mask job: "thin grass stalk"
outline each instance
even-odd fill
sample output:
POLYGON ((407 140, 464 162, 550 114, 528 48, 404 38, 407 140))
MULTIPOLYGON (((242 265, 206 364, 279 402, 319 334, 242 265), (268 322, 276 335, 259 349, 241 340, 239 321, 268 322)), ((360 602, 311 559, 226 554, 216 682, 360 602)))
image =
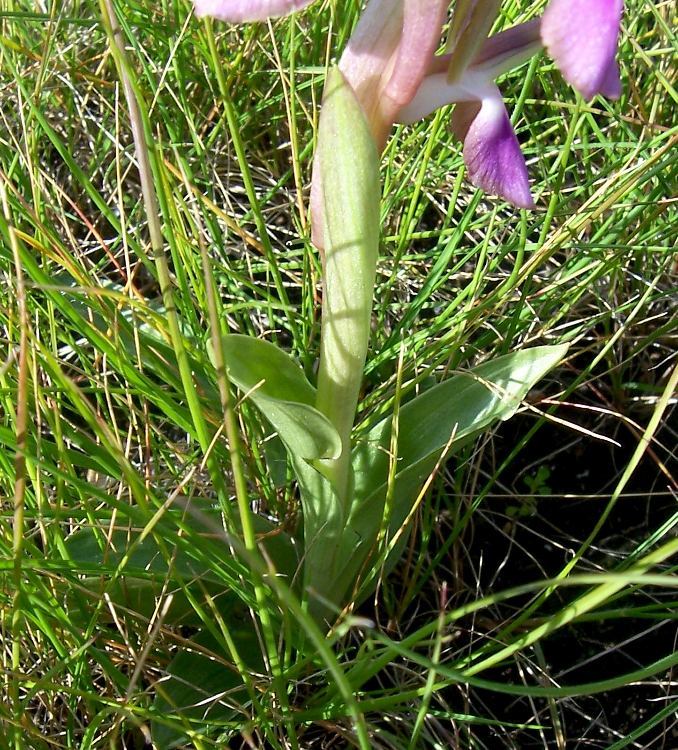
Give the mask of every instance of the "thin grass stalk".
POLYGON ((161 215, 169 216, 170 212, 164 190, 165 183, 151 133, 148 115, 143 98, 138 90, 125 50, 121 29, 111 0, 101 0, 104 18, 109 20, 109 34, 111 41, 111 51, 114 56, 124 88, 129 110, 142 187, 143 198, 148 220, 154 261, 168 320, 170 338, 177 360, 181 381, 198 441, 205 458, 210 477, 218 496, 222 512, 230 525, 235 524, 221 465, 216 461, 211 449, 212 442, 193 380, 191 368, 180 327, 171 276, 166 255, 161 225, 161 215), (156 184, 163 186, 161 190, 156 190, 156 184))
MULTIPOLYGON (((142 190, 143 201, 149 229, 152 251, 168 323, 170 337, 177 360, 180 376, 200 447, 210 463, 209 448, 211 441, 196 391, 179 323, 171 276, 165 252, 165 243, 162 231, 158 195, 155 188, 153 164, 155 153, 149 133, 147 114, 141 97, 135 86, 127 56, 121 30, 112 0, 99 0, 111 43, 110 48, 115 60, 123 86, 128 106, 142 190)), ((229 517, 228 503, 222 502, 224 513, 229 517)))
MULTIPOLYGON (((251 509, 249 503, 247 483, 242 462, 240 434, 233 401, 231 386, 226 367, 223 345, 221 325, 223 318, 220 314, 216 286, 207 250, 201 241, 201 252, 210 325, 213 354, 231 466, 233 472, 237 503, 245 548, 250 555, 260 557, 256 540, 251 509)), ((261 576, 255 572, 257 580, 255 584, 255 596, 260 606, 259 612, 265 637, 270 663, 271 655, 276 663, 278 658, 273 625, 268 613, 265 594, 263 590, 261 576)), ((255 708, 260 705, 246 664, 242 661, 227 625, 216 611, 214 616, 218 616, 232 657, 242 677, 251 700, 255 708)), ((271 668, 275 676, 281 672, 280 665, 271 663, 271 668)), ((284 695, 284 685, 280 688, 284 695)))
MULTIPOLYGON (((195 390, 179 324, 167 259, 165 254, 158 199, 154 184, 151 162, 151 147, 147 134, 148 118, 131 76, 121 31, 112 0, 100 0, 103 14, 106 20, 112 44, 111 48, 115 57, 130 112, 130 117, 152 247, 173 345, 179 365, 182 380, 202 450, 210 461, 210 440, 195 390)), ((248 552, 258 555, 258 550, 249 505, 248 491, 240 457, 239 437, 222 352, 219 383, 232 467, 234 473, 236 494, 245 546, 248 552)), ((289 716, 289 704, 278 655, 275 631, 269 611, 270 603, 266 595, 262 577, 254 572, 253 586, 259 607, 259 615, 275 690, 286 722, 293 750, 298 747, 294 725, 289 716)), ((213 334, 218 337, 215 353, 221 349, 221 336, 215 307, 211 311, 213 334)), ((207 33, 213 48, 214 42, 211 31, 207 33)), ((230 519, 230 511, 225 508, 226 516, 230 519)))
POLYGON ((296 21, 293 15, 289 20, 288 29, 288 52, 289 84, 283 71, 283 62, 278 45, 276 41, 271 22, 268 22, 270 36, 276 62, 280 71, 280 80, 283 91, 283 97, 289 130, 292 170, 296 191, 296 203, 302 232, 306 233, 307 226, 306 213, 304 202, 303 180, 301 169, 302 160, 300 156, 300 151, 297 125, 296 60, 296 21))
MULTIPOLYGON (((421 703, 419 707, 409 743, 408 750, 417 750, 419 738, 428 714, 431 699, 435 691, 434 688, 436 680, 436 670, 432 667, 427 676, 426 684, 421 703)), ((432 660, 433 664, 437 664, 440 659, 443 641, 445 636, 445 612, 447 601, 447 586, 443 583, 440 593, 440 609, 438 617, 438 629, 435 636, 433 647, 432 660)))
POLYGON ((381 553, 388 544, 391 520, 393 512, 396 477, 398 469, 398 455, 401 399, 403 379, 405 344, 402 340, 398 360, 391 421, 391 433, 389 447, 389 463, 387 479, 387 487, 381 524, 377 537, 376 546, 381 553))
MULTIPOLYGON (((558 580, 564 580, 571 572, 598 535, 618 498, 622 494, 626 481, 623 485, 617 487, 591 532, 572 558, 559 573, 558 580)), ((525 607, 503 631, 504 637, 515 631, 534 614, 555 589, 551 588, 541 593, 529 606, 525 607)), ((624 333, 624 327, 620 327, 616 333, 607 341, 605 346, 593 359, 585 372, 568 387, 561 397, 565 398, 574 391, 587 374, 593 371, 597 365, 615 345, 624 333)), ((657 278, 649 285, 626 319, 627 327, 638 316, 656 288, 657 278)), ((494 482, 511 462, 522 448, 518 446, 509 456, 496 471, 491 481, 494 482)), ((522 440, 523 447, 532 437, 538 428, 536 424, 522 440)), ((477 504, 474 503, 467 512, 465 517, 469 518, 477 504)), ((480 502, 483 498, 482 493, 476 502, 480 502)))
MULTIPOLYGON (((249 505, 248 493, 240 459, 239 436, 238 427, 233 408, 222 342, 222 335, 211 266, 203 247, 202 252, 214 355, 225 426, 236 486, 236 494, 246 550, 252 554, 259 556, 249 505)), ((240 137, 234 109, 219 61, 211 22, 206 19, 204 25, 210 51, 214 60, 217 78, 225 113, 245 187, 252 207, 261 241, 266 253, 279 296, 285 305, 290 306, 275 260, 265 224, 262 218, 243 143, 240 137)), ((261 621, 264 640, 275 689, 287 728, 289 741, 294 750, 298 745, 294 723, 290 716, 290 709, 278 651, 276 632, 269 610, 270 605, 263 586, 263 578, 253 571, 255 596, 259 605, 258 615, 261 621)))
MULTIPOLYGON (((600 532, 641 460, 659 426, 672 397, 674 397, 678 386, 678 366, 677 364, 662 394, 657 403, 646 428, 643 433, 610 498, 592 530, 586 539, 561 572, 560 576, 565 577, 570 573, 592 544, 600 532)), ((653 290, 652 285, 648 291, 653 290)))
POLYGON ((567 165, 571 154, 575 136, 580 124, 582 98, 578 96, 575 109, 572 115, 569 125, 565 141, 560 150, 557 162, 559 169, 545 216, 541 228, 538 244, 542 246, 548 236, 556 211, 561 199, 561 190, 563 182, 565 178, 567 165))
MULTIPOLYGON (((672 557, 678 553, 678 539, 673 539, 641 559, 630 569, 609 582, 603 583, 582 596, 560 613, 543 624, 529 631, 514 642, 488 657, 464 670, 464 676, 472 676, 500 663, 510 656, 536 642, 545 636, 571 622, 584 612, 592 610, 620 591, 628 584, 634 573, 642 573, 672 557)), ((643 450, 636 452, 639 461, 647 445, 641 442, 638 447, 643 450)), ((672 379, 674 387, 678 384, 678 366, 672 379)))
POLYGON ((14 463, 15 473, 13 507, 13 525, 12 546, 14 590, 12 594, 11 631, 11 664, 14 674, 10 679, 10 709, 13 715, 12 741, 16 750, 22 750, 23 744, 22 716, 23 712, 19 698, 19 675, 21 667, 21 638, 23 622, 22 599, 23 557, 25 521, 26 471, 26 456, 29 403, 29 318, 19 243, 14 228, 4 180, 0 184, 0 195, 15 268, 16 295, 18 312, 19 342, 16 415, 15 420, 16 448, 14 463))
POLYGON ((289 312, 292 308, 280 272, 256 191, 235 111, 232 100, 220 62, 211 20, 204 19, 204 28, 210 53, 213 59, 214 67, 225 116, 248 199, 259 235, 278 295, 288 314, 288 321, 293 339, 299 342, 299 332, 295 318, 289 316, 289 312))

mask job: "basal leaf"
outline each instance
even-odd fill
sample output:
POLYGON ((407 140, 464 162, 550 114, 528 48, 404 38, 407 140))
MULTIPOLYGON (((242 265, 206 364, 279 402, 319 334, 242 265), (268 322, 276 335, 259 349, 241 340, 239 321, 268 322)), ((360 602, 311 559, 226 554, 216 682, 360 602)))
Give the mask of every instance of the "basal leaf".
MULTIPOLYGON (((447 446, 448 455, 499 420, 506 420, 513 415, 532 386, 563 358, 567 345, 538 347, 522 350, 484 363, 470 372, 461 373, 419 395, 401 408, 399 418, 398 466, 393 491, 393 512, 390 521, 391 530, 399 529, 407 517, 423 483, 440 459, 447 446)), ((383 517, 386 494, 392 424, 390 417, 378 423, 359 439, 353 453, 355 492, 340 555, 347 562, 337 581, 337 588, 345 591, 364 564, 373 548, 383 517)))
POLYGON ((223 338, 224 357, 229 378, 257 407, 276 430, 291 454, 305 459, 334 458, 341 453, 341 441, 336 431, 327 418, 314 407, 316 393, 301 369, 290 356, 271 343, 251 337, 232 333, 223 338))
MULTIPOLYGON (((157 695, 153 704, 153 714, 161 719, 152 721, 151 730, 154 746, 166 750, 185 745, 188 739, 185 729, 190 728, 204 733, 217 735, 224 732, 226 722, 232 721, 241 715, 249 701, 249 696, 241 676, 212 635, 206 632, 198 635, 193 639, 194 649, 183 645, 177 656, 168 664, 166 679, 156 684, 157 695)), ((251 623, 235 610, 230 617, 225 618, 229 633, 240 658, 251 674, 265 671, 259 638, 251 623)))
MULTIPOLYGON (((171 606, 164 618, 170 624, 200 624, 200 620, 186 595, 186 587, 197 601, 203 602, 206 592, 219 607, 229 588, 224 580, 213 568, 213 558, 189 555, 190 543, 179 547, 169 541, 162 547, 157 539, 150 535, 143 538, 139 529, 116 529, 111 533, 104 529, 97 533, 93 528, 84 528, 67 539, 66 548, 77 570, 79 565, 85 576, 80 583, 91 593, 99 596, 106 593, 110 601, 130 612, 150 619, 153 614, 158 596, 173 595, 171 606)), ((277 572, 292 581, 296 575, 299 564, 296 548, 290 536, 261 516, 253 516, 258 540, 277 572)), ((212 534, 212 529, 206 529, 206 534, 212 534)))

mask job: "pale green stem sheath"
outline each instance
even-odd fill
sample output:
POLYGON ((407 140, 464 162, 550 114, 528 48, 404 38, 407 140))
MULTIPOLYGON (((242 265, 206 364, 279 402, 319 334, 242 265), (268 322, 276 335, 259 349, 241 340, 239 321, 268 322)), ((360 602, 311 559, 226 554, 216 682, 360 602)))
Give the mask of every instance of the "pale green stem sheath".
POLYGON ((350 439, 361 385, 369 338, 379 240, 379 215, 380 189, 377 150, 361 106, 340 71, 336 68, 329 71, 327 79, 319 128, 317 160, 314 169, 313 203, 314 221, 322 216, 323 282, 321 349, 318 382, 317 407, 333 424, 341 439, 342 451, 338 457, 319 461, 319 468, 333 486, 342 505, 346 509, 351 486, 350 465, 350 439))

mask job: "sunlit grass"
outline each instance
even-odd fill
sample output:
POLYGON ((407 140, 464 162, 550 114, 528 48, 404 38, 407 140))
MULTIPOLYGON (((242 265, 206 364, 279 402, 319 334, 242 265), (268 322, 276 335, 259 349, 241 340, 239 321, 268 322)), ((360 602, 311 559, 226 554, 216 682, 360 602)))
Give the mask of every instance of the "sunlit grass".
MULTIPOLYGON (((223 729, 232 747, 365 746, 378 748, 495 747, 642 747, 676 737, 670 674, 678 659, 669 631, 675 628, 675 393, 675 114, 672 62, 675 34, 670 2, 628 1, 620 60, 625 91, 620 102, 577 100, 545 57, 511 74, 501 83, 530 166, 538 210, 524 213, 476 192, 464 180, 460 149, 447 129, 448 112, 395 133, 382 161, 384 226, 373 334, 359 419, 363 427, 401 398, 474 362, 531 344, 572 342, 568 359, 540 387, 519 418, 467 448, 434 475, 403 560, 366 603, 315 649, 295 650, 293 635, 319 636, 282 582, 257 594, 265 570, 240 548, 232 467, 217 376, 209 355, 210 325, 259 336, 285 346, 313 379, 319 343, 319 259, 309 242, 308 190, 315 128, 326 63, 340 51, 357 17, 359 3, 323 3, 292 20, 237 28, 214 25, 214 42, 185 2, 115 3, 139 92, 146 104, 157 161, 154 175, 178 328, 173 331, 149 235, 127 105, 97 3, 11 3, 0 11, 0 179, 3 197, 0 226, 2 361, 0 365, 0 529, 2 676, 0 746, 19 748, 135 747, 153 722, 192 730, 176 710, 159 715, 152 702, 168 663, 200 627, 238 690, 206 689, 205 702, 221 699, 235 709, 223 729), (142 613, 123 606, 124 575, 147 575, 124 544, 143 529, 170 565, 182 550, 213 571, 200 597, 186 572, 158 586, 142 613), (255 674, 246 674, 221 606, 209 593, 215 581, 234 592, 226 600, 267 660, 255 674), (94 529, 101 548, 115 547, 105 565, 92 569, 74 557, 68 541, 83 528, 94 529), (285 612, 278 666, 272 670, 261 614, 285 612), (637 713, 622 720, 612 708, 627 701, 637 713), (184 607, 179 627, 172 607, 184 607), (218 290, 210 310, 208 287, 218 290)), ((278 443, 247 403, 236 403, 241 457, 252 511, 289 531, 299 516, 297 496, 278 443)), ((505 3, 504 24, 532 17, 543 2, 505 3)), ((225 747, 199 728, 185 748, 225 747)))

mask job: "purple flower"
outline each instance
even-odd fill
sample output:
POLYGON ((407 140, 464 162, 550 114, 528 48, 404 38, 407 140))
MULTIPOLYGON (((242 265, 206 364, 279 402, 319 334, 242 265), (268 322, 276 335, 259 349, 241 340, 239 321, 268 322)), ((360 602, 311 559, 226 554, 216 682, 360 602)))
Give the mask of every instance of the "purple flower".
MULTIPOLYGON (((413 123, 444 105, 456 104, 451 123, 453 132, 463 143, 463 156, 471 183, 491 194, 498 195, 519 207, 534 207, 526 165, 495 79, 525 61, 544 46, 568 82, 589 98, 599 93, 615 99, 622 91, 615 57, 624 0, 551 0, 542 19, 522 24, 487 38, 500 9, 501 0, 457 0, 444 55, 437 55, 450 0, 369 0, 338 64, 360 103, 378 148, 383 148, 394 123, 413 123)), ((290 13, 308 5, 312 0, 195 0, 196 12, 234 21, 253 20, 290 13)), ((320 190, 314 168, 312 214, 320 190)))
MULTIPOLYGON (((469 33, 484 34, 487 26, 474 25, 472 18, 467 25, 459 24, 466 36, 460 38, 461 47, 452 44, 452 53, 435 58, 415 97, 399 113, 398 122, 413 123, 444 105, 455 103, 451 124, 453 132, 463 143, 463 155, 470 182, 490 194, 499 195, 518 207, 533 208, 534 204, 530 190, 527 168, 516 136, 498 88, 494 81, 498 75, 530 58, 540 47, 537 21, 519 26, 487 39, 483 37, 480 43, 467 37, 469 33), (472 63, 466 62, 472 54, 472 63)), ((471 12, 482 4, 481 0, 472 5, 471 12)))
POLYGON ((624 0, 552 0, 544 14, 541 25, 541 36, 547 50, 567 81, 587 98, 600 94, 610 98, 618 98, 621 93, 619 70, 615 59, 624 0))
POLYGON ((488 193, 498 195, 519 207, 530 208, 534 206, 530 190, 527 168, 495 80, 500 75, 521 64, 545 46, 566 79, 587 98, 599 93, 612 97, 620 96, 621 86, 615 58, 623 0, 552 0, 543 18, 519 25, 489 38, 487 34, 498 12, 498 0, 462 0, 456 6, 448 44, 449 54, 433 58, 427 76, 423 79, 415 96, 398 113, 397 122, 412 123, 446 104, 456 103, 451 122, 453 131, 463 142, 463 154, 470 182, 488 193))

